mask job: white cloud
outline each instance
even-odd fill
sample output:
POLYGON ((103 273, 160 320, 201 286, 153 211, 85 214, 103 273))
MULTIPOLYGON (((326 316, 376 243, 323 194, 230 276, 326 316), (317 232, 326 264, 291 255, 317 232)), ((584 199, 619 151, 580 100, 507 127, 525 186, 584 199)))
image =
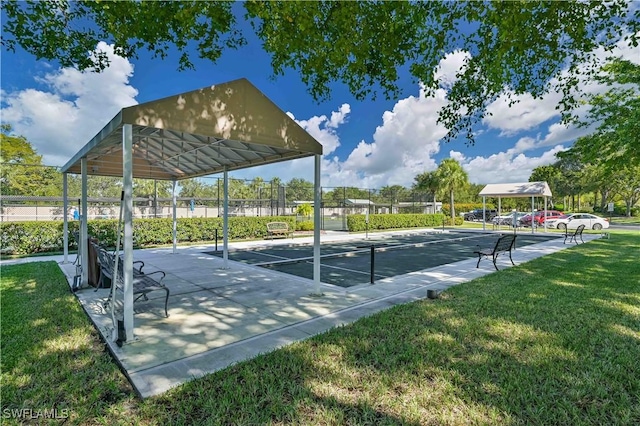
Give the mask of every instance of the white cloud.
POLYGON ((387 185, 412 183, 414 176, 427 170, 435 169, 436 165, 432 157, 440 151, 440 140, 446 133, 446 129, 442 125, 437 124, 438 112, 445 102, 444 91, 439 90, 434 98, 426 98, 422 89, 418 97, 411 96, 396 103, 392 111, 386 111, 382 117, 382 123, 375 131, 372 142, 361 141, 344 162, 342 168, 347 171, 356 172, 381 186, 387 185))
POLYGON ((341 106, 339 110, 331 113, 331 118, 327 124, 327 126, 332 128, 336 128, 345 122, 347 117, 350 112, 350 105, 346 103, 341 106))
POLYGON ((82 72, 69 68, 65 68, 36 79, 50 87, 48 91, 26 89, 14 92, 3 92, 2 120, 6 123, 11 124, 15 133, 25 136, 43 157, 43 163, 49 165, 63 165, 103 127, 121 108, 137 104, 135 97, 139 92, 127 83, 133 72, 133 65, 127 60, 113 54, 113 48, 101 42, 97 48, 106 51, 111 61, 111 66, 101 73, 82 72))
POLYGON ((563 145, 558 145, 543 153, 537 157, 527 157, 524 153, 520 153, 515 150, 509 150, 491 155, 486 157, 482 156, 477 156, 473 158, 465 158, 462 153, 451 151, 450 156, 459 160, 462 159, 461 164, 468 174, 471 182, 479 184, 519 182, 527 182, 533 169, 539 166, 551 164, 556 161, 555 154, 566 149, 563 145))
POLYGON ((466 51, 457 50, 448 54, 441 60, 435 73, 434 74, 434 78, 440 82, 441 87, 446 88, 450 88, 458 79, 457 74, 463 72, 467 61, 472 56, 466 51))
MULTIPOLYGON (((512 92, 507 91, 487 107, 488 116, 483 119, 483 123, 490 128, 500 130, 502 135, 506 136, 516 134, 522 131, 533 129, 548 120, 560 117, 560 112, 557 107, 562 99, 563 94, 552 90, 540 98, 534 98, 529 94, 516 95, 512 92), (510 105, 509 97, 515 101, 510 105)), ((613 56, 619 57, 635 63, 640 63, 640 47, 629 46, 624 40, 620 40, 613 52, 606 52, 601 47, 592 53, 592 57, 601 64, 605 63, 607 59, 613 56)), ((582 79, 578 84, 578 92, 584 94, 594 94, 603 93, 610 88, 605 85, 596 83, 588 77, 585 65, 578 76, 582 79)), ((574 112, 577 117, 584 117, 588 111, 588 107, 580 107, 574 112)), ((567 130, 582 135, 586 133, 568 128, 567 130)), ((554 87, 558 79, 553 79, 548 87, 554 87)), ((566 69, 561 75, 567 76, 566 69)))
POLYGON ((324 155, 328 155, 334 152, 340 146, 340 142, 336 130, 341 124, 345 123, 350 112, 350 105, 345 103, 338 110, 331 113, 330 120, 326 115, 314 116, 306 120, 296 120, 294 115, 290 112, 286 113, 313 137, 322 144, 324 155))
MULTIPOLYGON (((418 97, 412 96, 397 102, 391 111, 385 111, 382 116, 382 124, 376 128, 372 142, 361 140, 344 161, 332 154, 340 144, 338 133, 339 126, 345 123, 350 110, 349 104, 343 104, 338 111, 332 112, 330 120, 326 115, 315 116, 305 120, 295 120, 322 144, 324 149, 324 157, 322 161, 322 185, 326 187, 349 185, 365 188, 375 188, 395 184, 411 186, 416 175, 425 171, 436 169, 436 163, 432 157, 440 151, 440 140, 446 133, 444 127, 436 123, 439 109, 445 102, 445 91, 439 90, 434 98, 426 98, 422 88, 418 97)), ((313 160, 302 159, 290 162, 283 166, 267 166, 259 171, 270 176, 278 176, 285 181, 293 177, 302 177, 308 180, 313 180, 313 160)), ((294 119, 293 114, 287 113, 294 119)))
MULTIPOLYGON (((447 103, 445 90, 437 90, 434 97, 427 97, 420 86, 419 94, 398 100, 392 109, 382 113, 379 125, 372 135, 361 135, 357 144, 346 157, 338 158, 336 150, 348 142, 339 140, 341 128, 350 124, 351 106, 346 102, 330 113, 296 121, 323 145, 322 186, 329 187, 349 185, 364 188, 377 188, 395 184, 411 186, 416 175, 437 168, 435 158, 441 151, 440 139, 446 134, 446 129, 437 123, 438 111, 447 103)), ((113 55, 110 47, 102 43, 98 47, 109 52, 113 64, 101 74, 83 73, 73 69, 62 69, 37 78, 50 89, 45 91, 30 89, 7 93, 3 91, 2 119, 12 125, 16 133, 26 136, 43 156, 45 164, 62 165, 92 137, 123 107, 136 104, 137 90, 129 84, 134 66, 125 59, 113 55)), ((517 97, 521 101, 510 108, 503 97, 490 104, 488 111, 494 114, 483 121, 486 128, 477 129, 478 137, 488 129, 498 130, 500 139, 526 131, 530 132, 514 142, 512 147, 499 153, 469 157, 458 151, 450 151, 449 156, 461 162, 475 183, 526 181, 534 167, 555 162, 555 152, 563 150, 578 137, 589 133, 591 129, 581 129, 552 122, 559 116, 555 108, 561 96, 552 92, 539 100, 527 94, 517 97), (539 135, 531 135, 533 129, 539 129, 539 135), (545 129, 540 127, 549 122, 545 129)), ((251 178, 257 175, 267 180, 278 176, 285 182, 295 177, 313 180, 314 162, 313 157, 235 172, 233 176, 251 178)), ((435 75, 443 88, 451 85, 469 57, 469 52, 456 51, 446 56, 435 75)), ((629 59, 640 61, 638 50, 621 45, 620 54, 629 59)), ((603 88, 585 85, 584 90, 598 92, 603 88)))
POLYGON ((555 109, 562 97, 560 93, 553 92, 543 97, 536 99, 529 94, 517 96, 512 93, 502 95, 488 106, 486 110, 488 114, 483 120, 483 124, 487 125, 490 128, 501 130, 501 135, 508 136, 524 130, 529 130, 554 117, 559 117, 559 112, 555 109), (511 105, 510 104, 509 96, 519 101, 511 105))

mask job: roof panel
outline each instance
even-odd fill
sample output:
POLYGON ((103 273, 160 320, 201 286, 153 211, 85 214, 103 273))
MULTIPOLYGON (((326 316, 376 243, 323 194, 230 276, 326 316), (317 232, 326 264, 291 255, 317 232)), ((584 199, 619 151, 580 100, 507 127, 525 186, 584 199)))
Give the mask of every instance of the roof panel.
POLYGON ((227 83, 212 86, 123 109, 62 168, 63 172, 80 173, 80 163, 83 156, 88 158, 89 174, 122 176, 122 129, 124 124, 133 124, 133 174, 135 178, 147 178, 176 180, 233 170, 264 164, 322 154, 322 146, 245 78, 227 83))
POLYGON ((552 193, 546 181, 542 181, 540 182, 508 183, 502 184, 488 184, 480 191, 479 195, 482 196, 509 197, 520 197, 543 196, 551 197, 552 193))

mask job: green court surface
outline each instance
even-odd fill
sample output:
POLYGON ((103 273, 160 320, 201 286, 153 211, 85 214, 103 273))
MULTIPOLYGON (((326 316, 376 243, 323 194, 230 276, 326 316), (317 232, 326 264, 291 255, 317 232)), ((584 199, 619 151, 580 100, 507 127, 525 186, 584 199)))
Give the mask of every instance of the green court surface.
MULTIPOLYGON (((322 243, 320 247, 321 263, 321 282, 346 287, 371 282, 371 246, 374 245, 374 281, 472 258, 478 258, 474 251, 479 248, 492 247, 500 235, 493 233, 465 232, 425 232, 407 235, 393 235, 385 237, 373 236, 367 239, 340 242, 322 243)), ((290 244, 229 251, 229 259, 270 269, 306 278, 313 279, 313 244, 290 244)), ((516 239, 516 248, 556 239, 557 235, 519 234, 516 239)), ((222 257, 222 251, 206 253, 222 257)))

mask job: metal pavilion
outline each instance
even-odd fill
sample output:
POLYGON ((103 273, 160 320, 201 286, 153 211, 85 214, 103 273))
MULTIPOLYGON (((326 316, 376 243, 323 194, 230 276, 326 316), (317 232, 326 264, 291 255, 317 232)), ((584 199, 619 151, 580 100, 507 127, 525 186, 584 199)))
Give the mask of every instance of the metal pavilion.
MULTIPOLYGON (((117 115, 63 166, 65 211, 67 211, 67 173, 80 174, 82 179, 80 249, 82 265, 86 265, 88 257, 87 236, 87 175, 123 176, 123 229, 124 315, 123 320, 127 342, 134 339, 133 298, 133 238, 132 215, 133 206, 132 187, 133 178, 168 180, 173 181, 173 248, 176 249, 176 182, 183 179, 220 173, 224 173, 224 204, 223 227, 225 268, 228 260, 228 171, 311 156, 315 156, 314 179, 314 280, 318 290, 320 283, 320 162, 323 146, 246 79, 240 79, 121 109, 117 115)), ((67 219, 65 214, 64 225, 65 261, 67 254, 67 219)), ((81 281, 84 287, 88 282, 88 270, 83 268, 81 281)))

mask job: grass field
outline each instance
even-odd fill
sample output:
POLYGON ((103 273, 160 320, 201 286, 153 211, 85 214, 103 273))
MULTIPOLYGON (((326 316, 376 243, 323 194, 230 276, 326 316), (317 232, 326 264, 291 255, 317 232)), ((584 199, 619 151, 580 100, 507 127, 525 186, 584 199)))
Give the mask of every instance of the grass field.
MULTIPOLYGON (((18 424, 13 414, 29 415, 58 414, 66 424, 187 424, 372 424, 498 424, 634 425, 640 423, 640 238, 637 233, 614 232, 610 238, 593 241, 451 288, 435 301, 422 301, 400 306, 196 380, 158 397, 140 401, 107 353, 55 263, 47 262, 1 267, 1 388, 3 424, 18 424)), ((42 418, 31 421, 46 424, 42 418)))

